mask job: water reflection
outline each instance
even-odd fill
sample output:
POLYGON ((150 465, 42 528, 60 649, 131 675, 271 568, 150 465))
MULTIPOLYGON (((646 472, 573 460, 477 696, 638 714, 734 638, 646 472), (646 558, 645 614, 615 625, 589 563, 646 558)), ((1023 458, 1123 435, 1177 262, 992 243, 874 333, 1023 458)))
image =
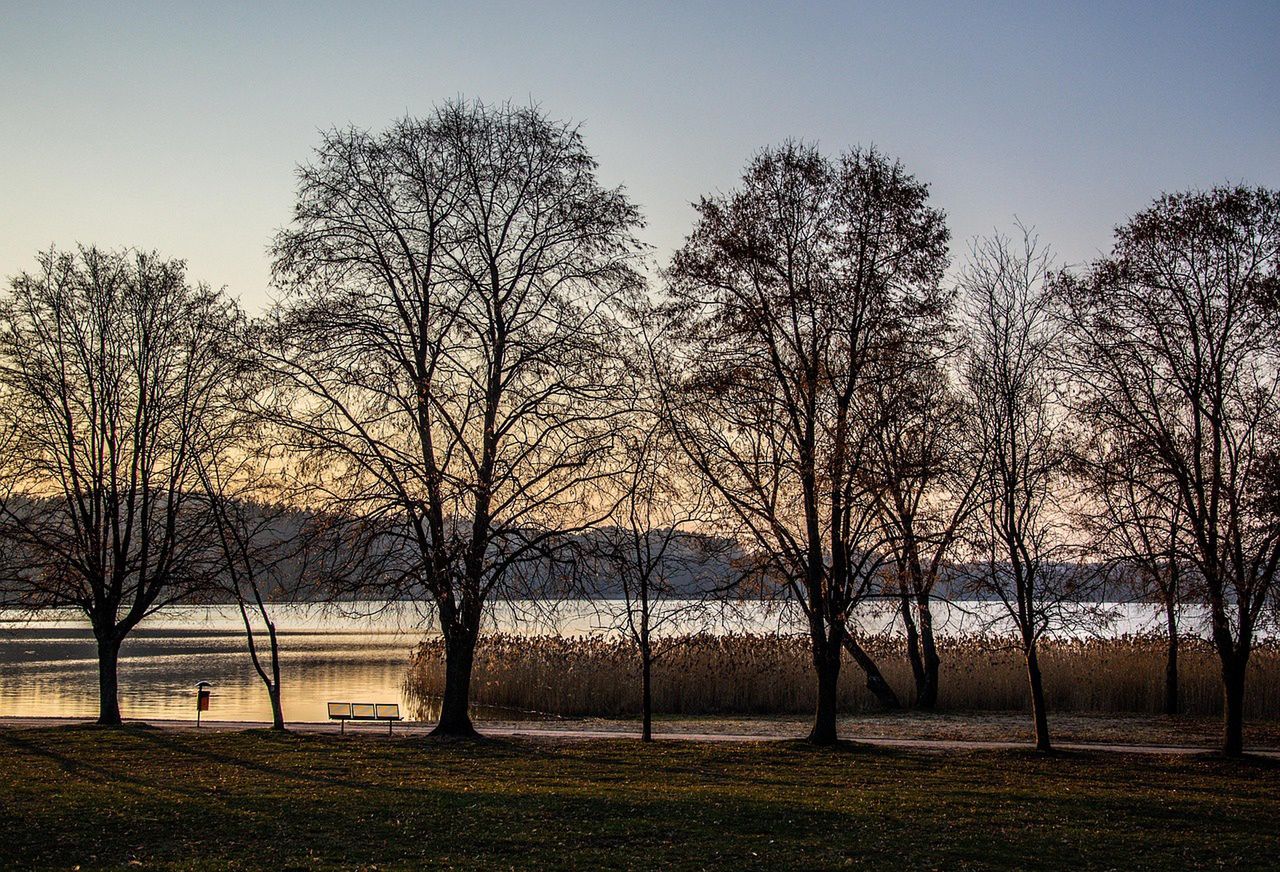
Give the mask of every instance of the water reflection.
MULTIPOLYGON (((327 721, 327 701, 396 702, 409 716, 433 721, 439 709, 429 701, 410 705, 401 689, 411 650, 424 635, 435 633, 430 614, 413 603, 347 603, 341 608, 300 605, 274 607, 273 616, 280 630, 282 698, 286 721, 327 721)), ((213 684, 208 720, 271 721, 270 702, 247 654, 240 614, 235 607, 174 607, 144 622, 127 637, 119 654, 120 704, 124 718, 195 719, 195 683, 206 680, 213 684)), ((72 613, 49 613, 34 619, 0 611, 0 716, 96 717, 98 705, 96 646, 86 621, 72 613)), ((600 631, 607 616, 593 607, 579 606, 553 612, 540 607, 503 602, 491 614, 491 629, 501 631, 587 633, 600 631)), ((514 719, 533 716, 525 712, 477 709, 477 718, 514 719)))
MULTIPOLYGON (((214 630, 176 629, 139 629, 122 645, 120 665, 120 704, 126 718, 194 718, 194 685, 203 679, 213 683, 211 706, 205 717, 212 720, 271 720, 270 706, 264 688, 246 655, 243 635, 214 630)), ((287 720, 314 721, 326 719, 325 703, 331 699, 403 703, 401 686, 410 648, 418 636, 395 632, 285 632, 281 633, 282 695, 287 720)), ((0 630, 0 714, 35 716, 95 716, 97 711, 97 671, 94 642, 88 630, 48 629, 31 626, 0 630)))

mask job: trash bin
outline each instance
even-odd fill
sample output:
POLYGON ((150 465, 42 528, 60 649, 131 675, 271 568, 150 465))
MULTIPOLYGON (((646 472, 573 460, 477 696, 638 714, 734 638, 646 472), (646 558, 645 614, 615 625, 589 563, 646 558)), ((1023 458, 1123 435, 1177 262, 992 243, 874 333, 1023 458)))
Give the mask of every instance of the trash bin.
POLYGON ((201 713, 209 710, 212 684, 207 681, 201 681, 196 685, 197 693, 197 711, 196 724, 199 728, 201 719, 201 713))

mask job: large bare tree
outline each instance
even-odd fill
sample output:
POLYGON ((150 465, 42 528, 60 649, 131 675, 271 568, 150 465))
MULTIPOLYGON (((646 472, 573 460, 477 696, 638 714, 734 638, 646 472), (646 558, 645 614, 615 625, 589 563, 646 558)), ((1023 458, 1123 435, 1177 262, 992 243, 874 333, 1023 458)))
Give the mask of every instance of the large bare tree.
POLYGON ((700 200, 694 230, 669 268, 672 319, 679 323, 681 346, 672 351, 682 372, 667 383, 666 414, 692 464, 716 492, 738 538, 765 556, 805 616, 819 691, 811 742, 836 742, 836 690, 844 649, 868 672, 868 686, 890 705, 897 699, 857 640, 852 611, 868 595, 890 553, 860 470, 868 436, 866 395, 879 356, 911 335, 929 336, 942 314, 941 276, 947 263, 947 232, 942 213, 928 204, 928 187, 876 150, 855 150, 833 161, 808 145, 793 142, 760 152, 749 164, 738 190, 700 200))
POLYGON ((446 679, 438 734, 472 734, 468 702, 475 643, 488 602, 518 578, 536 578, 530 564, 546 559, 565 535, 592 524, 611 507, 594 494, 618 464, 613 437, 625 419, 627 385, 617 301, 636 289, 639 214, 621 190, 602 186, 578 128, 552 120, 536 108, 454 100, 422 118, 405 118, 380 133, 339 129, 326 135, 311 163, 301 168, 294 222, 274 242, 275 274, 286 295, 268 351, 282 380, 273 418, 290 430, 289 448, 310 459, 311 502, 334 516, 352 518, 355 548, 379 558, 383 594, 427 598, 436 610, 446 649, 446 679))
POLYGON ((15 443, 3 471, 10 494, 1 516, 5 534, 20 550, 24 568, 11 587, 26 607, 70 607, 86 614, 98 644, 100 724, 120 724, 117 666, 122 641, 145 617, 206 585, 214 572, 208 505, 202 498, 197 460, 210 450, 208 422, 226 413, 242 383, 239 358, 228 344, 243 318, 237 306, 216 290, 188 284, 183 263, 137 252, 83 248, 73 252, 48 251, 39 258, 39 269, 17 276, 0 306, 0 376, 14 415, 15 443))
POLYGON ((1084 276, 1063 279, 1063 293, 1081 399, 1079 410, 1115 438, 1143 452, 1156 485, 1171 488, 1189 546, 1187 550, 1208 607, 1212 640, 1221 662, 1224 692, 1223 751, 1230 756, 1242 754, 1245 683, 1250 652, 1280 557, 1280 477, 1276 473, 1280 443, 1280 192, 1238 186, 1166 195, 1117 230, 1112 255, 1093 264, 1084 276))

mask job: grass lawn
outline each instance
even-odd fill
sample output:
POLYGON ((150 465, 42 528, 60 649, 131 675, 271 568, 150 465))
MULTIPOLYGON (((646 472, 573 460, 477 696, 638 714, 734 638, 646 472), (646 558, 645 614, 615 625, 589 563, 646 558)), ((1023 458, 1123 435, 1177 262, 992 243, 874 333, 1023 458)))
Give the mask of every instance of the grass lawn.
POLYGON ((1039 757, 1029 753, 901 753, 847 746, 825 750, 784 743, 753 745, 662 743, 646 747, 633 740, 578 742, 462 742, 334 736, 64 728, 0 731, 0 863, 6 867, 331 868, 818 868, 1068 868, 1073 869, 1280 868, 1280 766, 1272 762, 1077 754, 1039 757))

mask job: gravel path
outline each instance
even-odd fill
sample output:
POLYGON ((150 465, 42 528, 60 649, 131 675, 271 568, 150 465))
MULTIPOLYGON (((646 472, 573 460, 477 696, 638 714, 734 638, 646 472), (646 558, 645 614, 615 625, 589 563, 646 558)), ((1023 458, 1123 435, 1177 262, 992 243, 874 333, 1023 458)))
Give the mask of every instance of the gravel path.
MULTIPOLYGON (((518 723, 480 724, 479 731, 486 736, 496 738, 520 738, 547 741, 586 741, 635 737, 636 729, 604 728, 585 728, 567 723, 559 727, 526 726, 518 723)), ((931 752, 956 752, 980 750, 1029 750, 1030 743, 1005 740, 974 740, 915 738, 858 734, 847 738, 865 745, 931 752)), ((1064 741, 1053 744, 1056 750, 1180 756, 1215 753, 1213 747, 1186 745, 1064 741)), ((750 743, 795 740, 800 734, 701 732, 682 730, 659 731, 653 734, 657 741, 675 741, 750 743)), ((17 717, 0 717, 0 728, 32 728, 65 726, 92 723, 84 719, 17 717)), ((205 721, 199 729, 217 731, 264 729, 270 725, 264 722, 205 721)), ((310 734, 336 734, 340 732, 339 724, 306 722, 288 724, 291 731, 310 734)), ((408 722, 394 725, 393 736, 423 736, 430 732, 433 725, 428 723, 408 722)), ((347 724, 346 733, 372 737, 389 735, 385 724, 347 724)), ((188 731, 197 729, 194 722, 154 719, 142 722, 156 729, 188 731)), ((1280 759, 1280 748, 1248 748, 1253 755, 1280 759)))

